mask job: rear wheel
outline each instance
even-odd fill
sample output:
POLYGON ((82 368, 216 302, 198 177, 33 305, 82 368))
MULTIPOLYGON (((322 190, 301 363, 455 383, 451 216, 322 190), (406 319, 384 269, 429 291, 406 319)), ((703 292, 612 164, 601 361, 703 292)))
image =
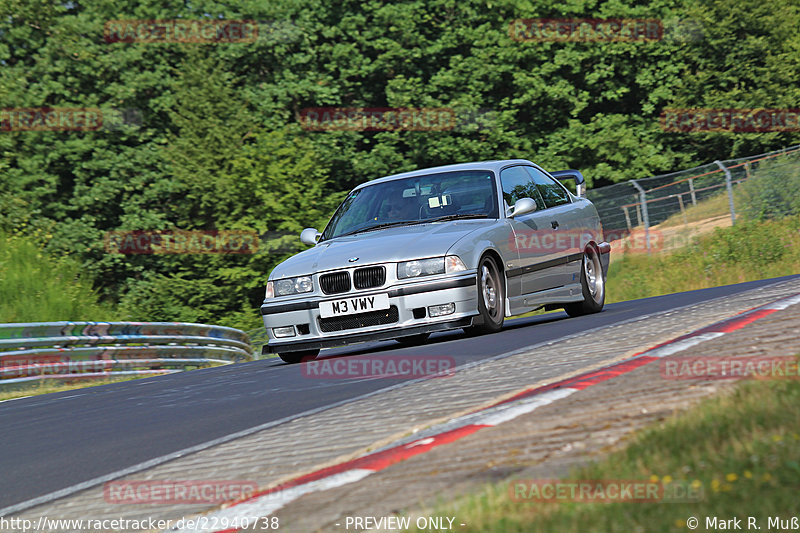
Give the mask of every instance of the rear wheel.
POLYGON ((474 334, 479 334, 495 332, 501 330, 504 320, 504 303, 505 299, 503 278, 495 261, 491 256, 485 256, 481 259, 478 269, 478 276, 477 280, 479 323, 467 329, 467 333, 474 334))
POLYGON ((604 305, 605 295, 605 280, 599 254, 594 246, 589 246, 584 253, 581 272, 581 284, 584 301, 576 303, 572 303, 565 306, 565 311, 569 316, 574 317, 594 313, 601 311, 604 305))
POLYGON ((284 353, 278 353, 279 357, 285 362, 290 364, 294 364, 315 359, 321 350, 317 349, 314 349, 312 350, 307 350, 284 353))

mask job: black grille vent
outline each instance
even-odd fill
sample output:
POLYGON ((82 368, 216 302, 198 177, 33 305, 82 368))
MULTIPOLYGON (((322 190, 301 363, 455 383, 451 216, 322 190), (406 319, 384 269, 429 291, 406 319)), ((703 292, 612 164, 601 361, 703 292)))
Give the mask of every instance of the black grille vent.
POLYGON ((349 291, 351 287, 350 282, 349 272, 343 271, 341 272, 336 272, 322 275, 320 278, 320 283, 322 290, 325 294, 332 294, 341 293, 349 291))
POLYGON ((386 271, 384 266, 378 266, 374 267, 368 267, 356 269, 353 275, 353 283, 356 289, 364 289, 378 287, 385 283, 386 275, 386 271))
POLYGON ((387 310, 375 311, 353 315, 327 318, 318 318, 319 322, 320 330, 326 333, 359 328, 396 323, 399 319, 398 310, 396 306, 392 306, 387 310))

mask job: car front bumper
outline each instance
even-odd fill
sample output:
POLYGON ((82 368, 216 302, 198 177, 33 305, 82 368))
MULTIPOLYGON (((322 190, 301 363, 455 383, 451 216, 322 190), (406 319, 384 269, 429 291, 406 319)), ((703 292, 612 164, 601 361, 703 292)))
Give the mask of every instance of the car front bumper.
POLYGON ((263 348, 263 353, 283 353, 350 344, 367 341, 391 339, 412 335, 459 328, 469 326, 477 312, 477 302, 476 273, 468 271, 461 274, 433 280, 415 280, 377 289, 355 291, 334 295, 316 296, 262 304, 261 310, 269 341, 263 348), (331 319, 320 319, 319 302, 367 296, 388 293, 391 315, 374 312, 331 319), (454 303, 454 313, 433 318, 428 315, 428 306, 454 303), (296 334, 292 337, 275 338, 273 328, 293 326, 296 334), (365 319, 358 325, 359 318, 373 313, 383 316, 380 320, 386 322, 375 325, 364 325, 370 321, 365 319), (330 330, 341 326, 348 322, 346 329, 330 330))

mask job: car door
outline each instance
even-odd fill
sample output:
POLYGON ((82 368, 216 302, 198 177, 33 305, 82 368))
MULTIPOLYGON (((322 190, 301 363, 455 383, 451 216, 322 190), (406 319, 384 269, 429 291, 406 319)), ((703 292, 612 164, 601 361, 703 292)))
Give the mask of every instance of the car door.
POLYGON ((575 273, 580 273, 582 226, 582 216, 575 208, 570 195, 562 184, 537 167, 533 166, 525 166, 526 170, 536 184, 537 190, 542 197, 545 205, 549 227, 552 233, 544 239, 547 243, 551 243, 555 252, 553 260, 560 262, 559 272, 552 277, 557 286, 563 286, 576 282, 575 273))
POLYGON ((516 165, 502 170, 500 174, 504 200, 507 206, 513 206, 516 201, 524 197, 532 198, 537 203, 537 211, 507 219, 513 231, 513 246, 519 255, 518 262, 506 270, 509 281, 518 279, 520 284, 520 293, 524 295, 563 285, 564 273, 563 263, 559 264, 558 260, 560 256, 555 243, 551 226, 552 213, 548 210, 533 178, 524 165, 516 165))

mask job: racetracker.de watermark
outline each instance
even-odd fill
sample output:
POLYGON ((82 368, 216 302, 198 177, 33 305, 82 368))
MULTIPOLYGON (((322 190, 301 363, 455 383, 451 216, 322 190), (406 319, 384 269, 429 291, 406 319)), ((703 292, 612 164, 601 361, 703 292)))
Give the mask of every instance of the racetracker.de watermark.
POLYGON ((313 131, 420 131, 428 132, 437 131, 457 131, 475 129, 485 129, 495 126, 496 112, 487 109, 471 110, 459 110, 447 107, 435 108, 395 108, 383 107, 369 108, 347 107, 316 107, 302 109, 298 114, 298 120, 303 129, 313 131))
POLYGON ((800 379, 800 367, 796 356, 764 356, 740 357, 710 356, 706 357, 684 356, 677 356, 660 360, 660 374, 663 379, 676 380, 771 379, 800 379))
POLYGON ((659 41, 664 38, 664 27, 661 20, 655 19, 629 19, 615 18, 609 19, 587 18, 533 18, 529 19, 515 19, 509 23, 509 35, 514 41, 543 42, 650 42, 659 41))
POLYGON ((676 481, 666 478, 658 481, 644 480, 601 479, 576 480, 554 479, 531 479, 515 480, 509 483, 509 493, 511 500, 516 502, 555 503, 605 503, 626 502, 649 503, 680 503, 701 501, 703 497, 703 487, 699 481, 692 482, 676 481))
MULTIPOLYGON (((604 240, 612 244, 612 249, 618 252, 627 253, 652 253, 662 251, 665 247, 665 238, 662 231, 650 228, 648 232, 641 228, 637 228, 631 229, 624 228, 620 229, 603 229, 604 240)), ((679 234, 670 239, 669 245, 683 245, 688 244, 687 239, 679 234)))
POLYGON ((800 109, 748 108, 733 109, 729 108, 685 108, 666 108, 661 112, 659 120, 662 129, 667 132, 743 132, 752 133, 800 131, 800 109))
MULTIPOLYGON (((575 252, 583 250, 585 244, 591 241, 600 242, 593 231, 575 230, 559 230, 544 229, 540 230, 520 230, 509 236, 508 245, 511 250, 528 254, 545 254, 559 252, 575 252)), ((626 253, 649 253, 661 251, 665 245, 662 233, 658 230, 650 229, 649 234, 642 229, 638 229, 603 230, 603 240, 610 242, 619 241, 613 244, 612 249, 626 253), (647 243, 649 238, 650 245, 648 249, 647 243)))
POLYGON ((235 480, 149 480, 145 481, 112 481, 104 483, 103 492, 105 502, 113 504, 217 504, 248 497, 257 491, 258 487, 255 481, 235 480))
POLYGON ((259 34, 259 22, 251 20, 234 20, 210 19, 188 20, 184 19, 158 20, 128 19, 124 20, 108 20, 104 26, 104 39, 106 43, 216 43, 251 43, 257 41, 259 34))
POLYGON ((0 362, 0 378, 26 377, 53 374, 75 374, 80 372, 103 373, 110 373, 113 368, 114 361, 110 360, 63 361, 61 356, 46 356, 28 356, 4 357, 0 362))
POLYGON ((450 377, 454 375, 456 366, 455 358, 448 356, 389 356, 334 357, 309 361, 302 365, 301 372, 304 377, 315 379, 356 379, 373 378, 396 379, 408 379, 432 377, 450 377))
POLYGON ((201 230, 192 231, 172 230, 155 230, 149 231, 135 230, 133 231, 108 231, 104 236, 103 245, 107 253, 119 253, 128 255, 149 254, 254 254, 258 250, 259 242, 259 236, 256 232, 248 231, 201 230))
POLYGON ((557 252, 565 252, 581 250, 584 244, 593 241, 597 241, 594 236, 594 232, 580 229, 558 231, 547 228, 539 230, 530 229, 516 230, 508 237, 508 245, 511 250, 519 252, 541 254, 557 252))
POLYGON ((0 131, 6 132, 21 131, 57 131, 61 132, 70 131, 74 132, 87 131, 112 131, 127 126, 138 128, 142 126, 142 112, 137 109, 125 109, 85 107, 21 107, 17 108, 0 108, 0 131))

